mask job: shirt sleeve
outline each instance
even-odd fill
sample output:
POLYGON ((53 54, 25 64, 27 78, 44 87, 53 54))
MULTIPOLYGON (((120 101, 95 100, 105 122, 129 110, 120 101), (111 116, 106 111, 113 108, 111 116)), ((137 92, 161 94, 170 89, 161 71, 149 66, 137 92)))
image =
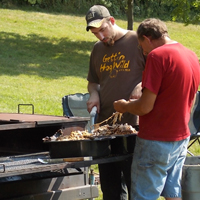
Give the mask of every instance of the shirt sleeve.
POLYGON ((142 84, 142 88, 146 88, 148 89, 157 95, 159 91, 163 77, 163 70, 162 65, 159 59, 157 59, 155 55, 152 53, 150 53, 147 58, 147 60, 144 72, 143 73, 142 84))

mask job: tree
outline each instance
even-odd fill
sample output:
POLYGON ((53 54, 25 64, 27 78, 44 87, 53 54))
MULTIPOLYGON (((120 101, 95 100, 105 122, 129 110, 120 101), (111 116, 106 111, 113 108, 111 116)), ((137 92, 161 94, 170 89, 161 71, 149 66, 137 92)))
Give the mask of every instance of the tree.
POLYGON ((170 4, 174 6, 174 10, 172 12, 172 20, 174 21, 178 20, 182 20, 186 25, 191 24, 199 24, 200 22, 200 1, 198 0, 166 0, 166 3, 170 4))
POLYGON ((128 23, 127 28, 129 30, 133 30, 133 4, 134 4, 133 0, 127 0, 128 7, 127 12, 128 23))

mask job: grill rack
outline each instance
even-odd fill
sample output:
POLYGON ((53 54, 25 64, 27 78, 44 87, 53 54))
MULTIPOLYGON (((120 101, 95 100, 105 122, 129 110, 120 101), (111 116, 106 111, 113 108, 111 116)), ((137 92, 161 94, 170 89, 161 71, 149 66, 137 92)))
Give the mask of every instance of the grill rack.
POLYGON ((48 152, 41 152, 43 153, 30 154, 17 156, 13 156, 0 158, 0 178, 3 177, 13 176, 34 173, 50 171, 53 172, 61 170, 65 168, 67 164, 67 163, 64 162, 60 163, 42 164, 42 163, 38 161, 38 158, 46 159, 50 159, 49 154, 48 152))
POLYGON ((43 164, 37 159, 50 159, 49 152, 40 152, 42 153, 29 154, 17 156, 4 157, 0 158, 0 178, 4 177, 21 175, 34 173, 45 172, 49 171, 52 172, 57 172, 61 170, 63 170, 67 168, 74 168, 78 170, 80 173, 80 168, 83 167, 88 167, 94 164, 99 164, 113 162, 121 161, 130 157, 133 154, 121 155, 115 155, 89 160, 73 162, 66 162, 52 163, 43 164))

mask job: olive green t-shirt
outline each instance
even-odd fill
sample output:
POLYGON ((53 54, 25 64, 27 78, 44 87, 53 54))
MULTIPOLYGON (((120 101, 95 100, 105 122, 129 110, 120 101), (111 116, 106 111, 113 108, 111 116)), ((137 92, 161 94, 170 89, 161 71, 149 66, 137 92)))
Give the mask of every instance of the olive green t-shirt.
MULTIPOLYGON (((115 40, 114 46, 107 46, 102 43, 104 42, 98 41, 94 46, 91 55, 88 76, 87 80, 92 83, 100 84, 100 112, 97 118, 97 122, 101 122, 111 116, 115 111, 113 105, 114 100, 124 99, 128 100, 132 91, 137 84, 141 82, 142 78, 142 73, 144 69, 145 63, 145 59, 142 53, 141 49, 138 48, 138 40, 135 31, 128 31, 123 37, 116 41, 115 40)), ((124 113, 121 123, 127 123, 131 125, 136 125, 136 116, 132 115, 129 113, 124 113)))

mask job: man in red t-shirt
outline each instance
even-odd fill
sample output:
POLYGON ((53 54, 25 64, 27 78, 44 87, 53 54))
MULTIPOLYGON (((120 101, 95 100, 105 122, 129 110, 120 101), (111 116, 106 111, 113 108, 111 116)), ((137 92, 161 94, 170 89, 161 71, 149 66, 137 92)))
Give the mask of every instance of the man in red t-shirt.
POLYGON ((114 102, 114 107, 116 111, 123 113, 128 112, 140 116, 139 121, 139 131, 135 148, 132 166, 132 174, 131 199, 138 200, 149 200, 156 199, 160 196, 164 196, 168 200, 181 200, 181 189, 180 182, 182 171, 182 167, 184 163, 187 152, 187 145, 189 141, 190 132, 188 125, 192 103, 200 82, 200 68, 198 59, 194 52, 191 51, 179 43, 170 39, 168 33, 166 25, 158 19, 151 18, 143 21, 138 28, 137 32, 139 43, 143 50, 143 54, 147 55, 147 60, 142 80, 142 94, 141 98, 128 101, 122 99, 114 102))

